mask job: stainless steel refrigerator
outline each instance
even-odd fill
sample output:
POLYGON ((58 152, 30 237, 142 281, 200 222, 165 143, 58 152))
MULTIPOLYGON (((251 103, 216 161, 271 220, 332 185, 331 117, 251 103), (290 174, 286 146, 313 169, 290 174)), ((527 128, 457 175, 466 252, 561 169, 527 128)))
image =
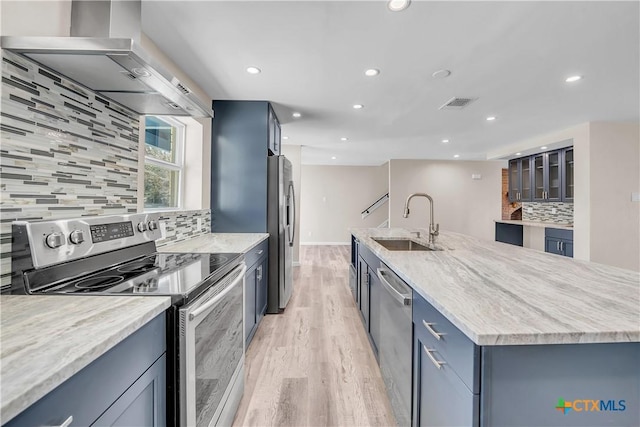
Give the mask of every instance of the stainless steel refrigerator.
POLYGON ((293 288, 292 259, 292 249, 295 236, 296 213, 295 208, 295 196, 291 162, 283 156, 269 156, 268 161, 268 190, 267 215, 269 239, 269 261, 268 272, 269 276, 268 289, 268 300, 267 313, 278 313, 284 310, 292 294, 293 288))

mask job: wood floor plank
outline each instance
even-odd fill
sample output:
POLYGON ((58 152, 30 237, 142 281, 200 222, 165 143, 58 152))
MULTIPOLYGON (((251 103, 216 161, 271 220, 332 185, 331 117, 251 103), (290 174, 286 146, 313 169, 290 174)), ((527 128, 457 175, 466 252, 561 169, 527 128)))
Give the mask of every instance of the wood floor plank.
POLYGON ((234 422, 234 426, 393 426, 395 422, 376 360, 370 347, 363 323, 349 288, 349 246, 302 246, 301 251, 301 265, 294 268, 294 291, 287 308, 283 314, 265 316, 260 325, 246 354, 245 392, 234 422))

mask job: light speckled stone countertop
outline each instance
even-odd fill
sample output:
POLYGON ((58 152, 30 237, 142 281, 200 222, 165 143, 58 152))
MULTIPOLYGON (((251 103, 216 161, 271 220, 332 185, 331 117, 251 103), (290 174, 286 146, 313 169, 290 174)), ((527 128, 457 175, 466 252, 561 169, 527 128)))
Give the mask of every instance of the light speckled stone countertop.
POLYGON ((422 252, 389 251, 371 239, 371 237, 408 237, 426 244, 427 230, 421 230, 423 238, 417 239, 405 229, 351 229, 352 234, 368 247, 386 264, 473 341, 479 345, 508 345, 631 342, 640 342, 640 273, 594 263, 581 261, 502 243, 487 241, 452 232, 441 232, 436 242, 444 251, 422 252))
POLYGON ((170 304, 170 297, 96 296, 61 296, 8 295, 0 297, 0 381, 2 388, 0 399, 0 418, 4 424, 95 360, 168 308, 170 304))
POLYGON ((161 252, 178 252, 209 253, 223 252, 230 253, 246 253, 261 242, 270 236, 266 233, 210 233, 212 234, 203 235, 181 242, 164 246, 157 250, 161 252))
POLYGON ((512 224, 532 227, 549 228, 573 230, 573 225, 566 223, 557 223, 545 221, 539 221, 517 220, 493 220, 497 223, 512 224))

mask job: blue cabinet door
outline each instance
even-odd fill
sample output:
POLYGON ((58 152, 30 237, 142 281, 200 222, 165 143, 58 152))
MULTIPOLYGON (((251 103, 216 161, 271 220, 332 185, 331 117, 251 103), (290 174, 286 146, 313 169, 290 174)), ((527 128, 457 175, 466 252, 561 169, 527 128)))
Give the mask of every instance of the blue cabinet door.
POLYGON ((417 427, 469 426, 477 427, 479 423, 479 395, 473 393, 447 364, 440 354, 419 338, 414 337, 414 386, 413 425, 417 427))
POLYGON ((381 293, 383 290, 379 279, 374 269, 368 268, 369 282, 369 330, 374 352, 377 355, 380 342, 381 326, 380 322, 381 306, 381 293))
POLYGON ((370 277, 367 263, 359 256, 360 274, 360 291, 359 306, 361 314, 362 315, 366 331, 369 332, 369 308, 370 300, 369 295, 370 277))
POLYGON ((166 355, 163 355, 117 400, 96 421, 92 426, 127 427, 135 426, 156 427, 164 427, 166 423, 166 355))
POLYGON ((265 256, 256 268, 256 274, 255 272, 256 280, 256 329, 263 318, 267 308, 267 293, 268 261, 265 256))
POLYGON ((561 249, 560 250, 561 239, 550 237, 546 237, 545 240, 545 252, 559 255, 563 255, 563 253, 561 249))
POLYGON ((245 314, 244 316, 245 348, 248 347, 252 337, 256 323, 256 268, 254 267, 249 268, 245 274, 245 289, 244 300, 245 306, 244 310, 245 314))

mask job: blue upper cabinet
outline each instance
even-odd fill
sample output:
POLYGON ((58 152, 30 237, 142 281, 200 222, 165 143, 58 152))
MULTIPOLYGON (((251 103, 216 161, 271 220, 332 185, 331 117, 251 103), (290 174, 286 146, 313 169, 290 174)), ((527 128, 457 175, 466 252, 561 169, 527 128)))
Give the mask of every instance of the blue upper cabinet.
POLYGON ((532 197, 532 175, 530 158, 526 157, 527 158, 513 159, 509 161, 509 200, 512 202, 531 201, 532 197))
POLYGON ((532 157, 534 190, 533 195, 533 201, 544 202, 561 201, 562 181, 562 150, 555 151, 537 154, 532 157))
POLYGON ((268 101, 213 101, 215 117, 212 121, 211 174, 211 210, 216 214, 212 227, 212 232, 267 232, 267 155, 280 154, 280 127, 277 117, 268 101))
POLYGON ((563 150, 562 161, 563 161, 562 176, 562 182, 563 186, 562 195, 562 200, 565 202, 574 202, 574 151, 572 146, 563 150))
POLYGON ((539 202, 573 202, 574 187, 573 147, 537 154, 527 157, 509 160, 509 201, 514 202, 532 201, 539 202))
POLYGON ((269 155, 281 155, 281 128, 277 117, 271 105, 269 105, 268 121, 269 133, 269 140, 268 145, 269 155))

